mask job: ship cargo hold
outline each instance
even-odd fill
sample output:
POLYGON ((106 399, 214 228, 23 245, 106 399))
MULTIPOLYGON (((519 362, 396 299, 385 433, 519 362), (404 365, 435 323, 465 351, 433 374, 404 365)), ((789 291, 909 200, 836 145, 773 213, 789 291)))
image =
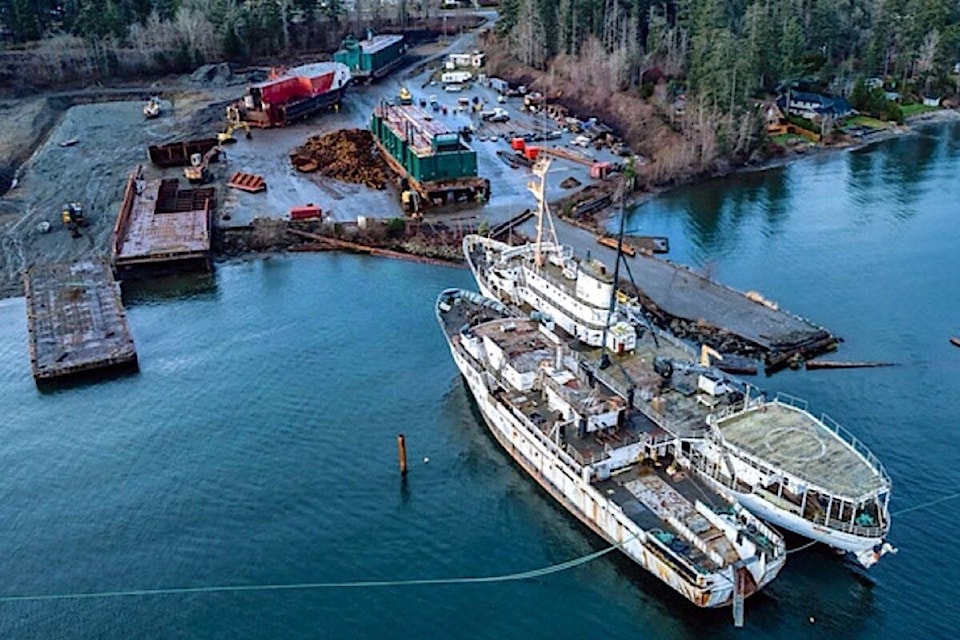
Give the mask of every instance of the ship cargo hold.
POLYGON ((334 53, 334 60, 347 66, 353 77, 359 80, 371 80, 383 77, 399 66, 402 60, 406 49, 403 35, 375 35, 365 40, 359 41, 352 37, 348 37, 343 41, 339 50, 334 53))
POLYGON ((351 74, 346 65, 336 62, 319 62, 296 67, 274 75, 268 80, 250 85, 246 94, 236 105, 241 120, 251 125, 264 128, 282 126, 307 117, 323 109, 339 104, 351 79, 351 74))
POLYGON ((440 205, 457 202, 487 202, 490 194, 490 181, 478 176, 477 153, 466 143, 458 132, 449 130, 420 107, 413 105, 391 106, 383 102, 372 114, 370 128, 375 142, 389 165, 409 183, 409 191, 405 191, 405 205, 409 195, 416 193, 421 201, 419 205, 407 208, 411 212, 430 205, 440 205))

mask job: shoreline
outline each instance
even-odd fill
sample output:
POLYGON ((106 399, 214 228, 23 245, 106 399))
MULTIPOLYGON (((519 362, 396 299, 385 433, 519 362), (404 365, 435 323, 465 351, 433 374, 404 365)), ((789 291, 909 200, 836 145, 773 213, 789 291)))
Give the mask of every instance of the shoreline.
MULTIPOLYGON (((844 144, 825 146, 821 145, 805 147, 803 152, 789 151, 782 156, 776 157, 755 165, 743 165, 726 172, 719 172, 678 184, 664 187, 657 187, 636 194, 627 199, 623 207, 628 213, 655 198, 674 190, 704 183, 711 180, 727 178, 742 174, 756 173, 783 167, 806 158, 814 158, 831 154, 863 150, 892 139, 920 134, 919 129, 925 126, 956 122, 960 122, 960 109, 942 108, 936 111, 927 112, 907 118, 903 125, 896 125, 869 134, 858 141, 844 144)), ((564 222, 585 230, 601 233, 605 230, 601 222, 615 219, 617 206, 612 203, 594 214, 596 224, 591 228, 577 220, 559 215, 558 218, 564 222)), ((628 238, 631 233, 624 233, 628 238)))

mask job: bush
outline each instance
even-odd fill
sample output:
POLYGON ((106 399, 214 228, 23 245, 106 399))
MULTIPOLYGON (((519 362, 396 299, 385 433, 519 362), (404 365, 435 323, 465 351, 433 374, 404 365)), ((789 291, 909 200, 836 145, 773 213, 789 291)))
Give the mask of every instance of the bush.
POLYGON ((406 230, 406 220, 402 218, 392 218, 387 222, 386 229, 387 237, 394 239, 402 237, 406 230))
POLYGON ((820 132, 820 127, 812 121, 800 116, 788 114, 785 117, 788 122, 800 128, 819 134, 820 132))

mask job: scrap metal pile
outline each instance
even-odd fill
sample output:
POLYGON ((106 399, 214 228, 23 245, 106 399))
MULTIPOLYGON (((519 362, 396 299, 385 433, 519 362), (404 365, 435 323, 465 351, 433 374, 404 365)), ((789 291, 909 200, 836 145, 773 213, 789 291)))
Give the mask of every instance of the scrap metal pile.
POLYGON ((367 130, 355 129, 337 130, 325 135, 315 135, 310 137, 305 144, 297 148, 290 156, 293 166, 303 172, 319 171, 322 175, 349 183, 362 184, 374 189, 384 189, 391 176, 389 169, 375 147, 371 133, 367 130))

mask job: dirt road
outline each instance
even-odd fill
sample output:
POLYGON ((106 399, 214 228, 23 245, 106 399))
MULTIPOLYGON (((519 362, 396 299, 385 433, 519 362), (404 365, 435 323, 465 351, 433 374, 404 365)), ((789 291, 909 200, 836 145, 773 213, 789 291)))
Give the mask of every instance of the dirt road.
MULTIPOLYGON (((184 137, 199 128, 208 136, 215 132, 213 124, 204 122, 206 107, 225 96, 198 90, 177 92, 174 103, 165 99, 163 115, 155 120, 144 120, 141 100, 69 105, 78 100, 98 98, 99 89, 86 93, 49 95, 26 100, 0 102, 0 126, 6 132, 0 143, 0 157, 8 158, 6 167, 0 168, 0 179, 6 177, 13 187, 0 197, 0 297, 20 295, 22 270, 34 264, 74 260, 81 257, 107 255, 111 232, 127 175, 139 163, 146 162, 146 146, 184 137), (73 200, 82 204, 89 224, 77 239, 61 224, 60 215, 64 204, 73 200)), ((146 90, 122 89, 101 97, 109 99, 140 95, 146 90)))

